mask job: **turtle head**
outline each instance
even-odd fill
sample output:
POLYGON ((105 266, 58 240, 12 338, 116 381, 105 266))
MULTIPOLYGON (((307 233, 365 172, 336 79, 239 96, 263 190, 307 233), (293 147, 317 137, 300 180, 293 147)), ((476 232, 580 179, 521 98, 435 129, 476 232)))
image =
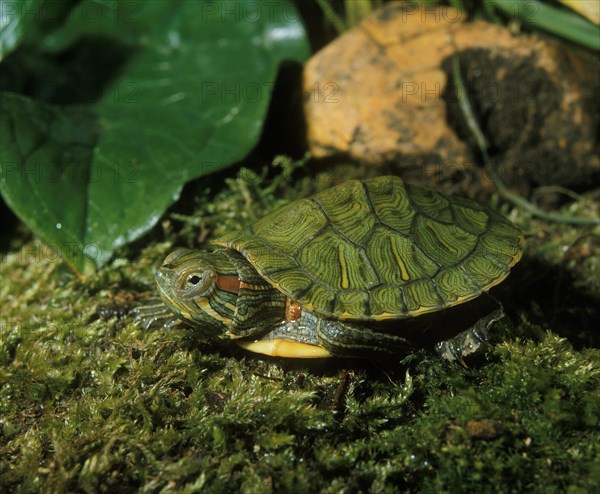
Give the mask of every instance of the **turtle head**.
POLYGON ((237 269, 222 251, 210 252, 179 248, 168 255, 155 276, 160 296, 169 309, 182 319, 200 328, 208 334, 224 334, 230 326, 234 316, 239 280, 237 269))

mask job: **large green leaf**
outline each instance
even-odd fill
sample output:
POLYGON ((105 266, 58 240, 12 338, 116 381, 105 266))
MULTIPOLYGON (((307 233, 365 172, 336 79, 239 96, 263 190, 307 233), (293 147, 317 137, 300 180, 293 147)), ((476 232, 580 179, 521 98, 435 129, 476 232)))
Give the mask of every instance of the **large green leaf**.
POLYGON ((0 62, 21 43, 27 41, 31 43, 36 41, 47 32, 61 23, 70 10, 74 0, 22 0, 18 1, 12 0, 0 0, 0 62))
POLYGON ((83 252, 86 220, 87 184, 95 178, 90 175, 91 156, 94 145, 95 117, 83 109, 70 108, 64 109, 55 106, 42 104, 20 95, 5 93, 0 101, 0 134, 2 138, 0 149, 0 186, 4 197, 9 205, 19 217, 24 218, 31 229, 40 235, 51 248, 61 253, 65 259, 82 271, 87 271, 94 268, 83 252))
MULTIPOLYGON (((43 42, 44 52, 62 53, 91 39, 109 52, 116 47, 128 55, 120 58, 119 74, 104 88, 98 101, 85 113, 96 117, 82 123, 82 111, 69 106, 56 106, 6 93, 2 97, 0 114, 2 174, 0 189, 7 203, 38 236, 55 244, 78 271, 90 271, 90 260, 97 266, 102 266, 121 245, 137 238, 154 225, 165 209, 177 199, 185 181, 216 171, 244 158, 259 138, 279 64, 283 59, 301 61, 309 54, 304 31, 294 7, 282 2, 135 0, 118 1, 83 1, 71 14, 61 29, 43 42), (31 168, 55 170, 57 165, 64 171, 59 178, 23 180, 31 168), (84 148, 73 150, 74 143, 84 148)), ((108 56, 100 51, 97 58, 108 56)))

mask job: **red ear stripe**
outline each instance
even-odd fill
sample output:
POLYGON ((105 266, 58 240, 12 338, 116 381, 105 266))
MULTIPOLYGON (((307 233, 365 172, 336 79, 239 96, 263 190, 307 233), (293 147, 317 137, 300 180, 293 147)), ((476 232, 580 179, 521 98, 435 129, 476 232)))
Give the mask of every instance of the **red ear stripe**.
POLYGON ((238 276, 234 275, 216 275, 216 285, 222 290, 232 293, 238 294, 240 287, 240 281, 238 276))

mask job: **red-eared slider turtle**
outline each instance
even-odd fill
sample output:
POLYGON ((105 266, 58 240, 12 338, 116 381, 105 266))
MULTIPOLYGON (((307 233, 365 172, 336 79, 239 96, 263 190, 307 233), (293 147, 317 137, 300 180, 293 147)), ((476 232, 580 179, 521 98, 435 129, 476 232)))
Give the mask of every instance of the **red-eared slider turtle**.
POLYGON ((398 177, 386 176, 361 181, 352 180, 286 206, 260 220, 244 231, 233 232, 214 241, 215 251, 207 252, 179 248, 167 256, 156 277, 161 297, 171 311, 207 334, 225 335, 250 351, 282 357, 362 356, 375 353, 399 353, 411 346, 403 325, 425 315, 472 300, 503 280, 521 256, 524 237, 515 226, 501 215, 470 200, 445 196, 438 192, 405 183, 398 177))

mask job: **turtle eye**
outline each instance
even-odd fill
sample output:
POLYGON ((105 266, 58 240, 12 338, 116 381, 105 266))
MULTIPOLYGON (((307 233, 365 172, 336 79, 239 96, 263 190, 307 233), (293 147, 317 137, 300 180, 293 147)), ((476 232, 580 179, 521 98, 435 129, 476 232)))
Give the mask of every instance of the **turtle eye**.
POLYGON ((210 271, 191 271, 193 272, 183 273, 180 279, 180 290, 186 293, 186 296, 198 296, 205 292, 210 286, 211 280, 210 271))
POLYGON ((189 286, 195 286, 201 283, 202 279, 202 277, 197 274, 191 274, 187 276, 186 284, 189 286))

